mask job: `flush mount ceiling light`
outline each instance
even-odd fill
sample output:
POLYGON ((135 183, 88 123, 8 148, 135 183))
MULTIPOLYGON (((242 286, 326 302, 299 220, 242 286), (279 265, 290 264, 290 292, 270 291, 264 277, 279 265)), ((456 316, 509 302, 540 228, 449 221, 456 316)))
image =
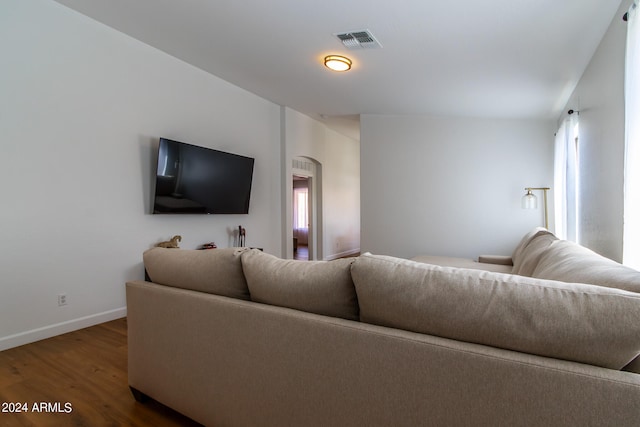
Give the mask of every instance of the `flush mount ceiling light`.
POLYGON ((350 59, 343 56, 335 55, 329 55, 324 58, 324 63, 326 67, 334 71, 338 71, 340 72, 349 70, 351 68, 352 62, 350 59))

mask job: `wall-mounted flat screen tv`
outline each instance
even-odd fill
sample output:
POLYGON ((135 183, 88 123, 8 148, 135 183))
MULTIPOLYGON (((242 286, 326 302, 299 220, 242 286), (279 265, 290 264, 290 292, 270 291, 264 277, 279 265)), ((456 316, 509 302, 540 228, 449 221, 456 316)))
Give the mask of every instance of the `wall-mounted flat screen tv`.
POLYGON ((252 158, 176 141, 160 138, 159 144, 153 214, 248 214, 249 208, 254 162, 252 158))

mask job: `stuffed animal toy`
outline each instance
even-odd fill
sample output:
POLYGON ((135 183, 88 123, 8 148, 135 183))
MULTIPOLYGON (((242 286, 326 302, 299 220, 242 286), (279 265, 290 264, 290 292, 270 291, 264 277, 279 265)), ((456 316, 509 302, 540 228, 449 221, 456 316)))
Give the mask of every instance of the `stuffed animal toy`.
POLYGON ((155 245, 158 247, 167 248, 179 248, 178 244, 181 240, 182 239, 180 235, 175 235, 177 236, 173 236, 171 240, 162 242, 161 242, 155 245))

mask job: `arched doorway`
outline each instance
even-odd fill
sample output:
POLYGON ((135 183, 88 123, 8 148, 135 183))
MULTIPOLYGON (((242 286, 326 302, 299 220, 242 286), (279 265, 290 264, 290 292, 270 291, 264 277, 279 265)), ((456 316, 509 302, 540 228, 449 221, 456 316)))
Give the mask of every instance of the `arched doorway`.
POLYGON ((295 157, 292 162, 290 185, 291 197, 291 205, 289 211, 292 215, 291 244, 294 259, 305 260, 317 260, 323 258, 322 243, 322 216, 321 183, 321 164, 313 159, 306 157, 295 157))

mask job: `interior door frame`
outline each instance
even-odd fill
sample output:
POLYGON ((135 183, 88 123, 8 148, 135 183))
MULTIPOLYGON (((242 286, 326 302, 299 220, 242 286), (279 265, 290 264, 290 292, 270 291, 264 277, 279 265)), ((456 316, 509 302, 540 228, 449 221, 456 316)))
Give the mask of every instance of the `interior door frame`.
MULTIPOLYGON (((322 172, 321 164, 312 158, 301 156, 293 159, 291 173, 289 177, 289 181, 288 190, 290 194, 288 198, 291 202, 287 209, 288 215, 293 215, 293 182, 294 176, 301 176, 308 179, 309 202, 309 241, 308 245, 309 253, 309 260, 322 260, 323 255, 322 240, 322 207, 321 188, 322 182, 321 170, 322 172)), ((293 254, 293 239, 291 233, 291 238, 286 238, 287 252, 293 254)), ((285 230, 285 233, 293 232, 293 226, 290 230, 285 230)))

